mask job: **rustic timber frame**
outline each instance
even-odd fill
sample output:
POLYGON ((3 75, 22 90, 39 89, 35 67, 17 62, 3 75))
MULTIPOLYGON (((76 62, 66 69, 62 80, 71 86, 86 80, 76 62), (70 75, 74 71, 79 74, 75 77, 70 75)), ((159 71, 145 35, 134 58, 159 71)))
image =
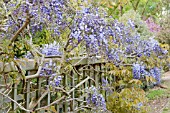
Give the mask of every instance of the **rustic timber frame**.
MULTIPOLYGON (((106 95, 107 97, 106 91, 101 87, 102 85, 102 78, 103 78, 107 79, 108 76, 105 76, 105 73, 109 70, 105 66, 105 65, 107 61, 105 60, 101 60, 101 59, 100 55, 96 57, 90 57, 74 58, 70 61, 75 67, 77 72, 73 71, 71 71, 69 76, 65 75, 62 80, 61 84, 65 90, 65 95, 62 91, 62 95, 53 95, 52 92, 49 87, 49 76, 42 76, 36 75, 37 69, 38 71, 38 66, 35 60, 31 59, 27 60, 22 60, 20 64, 23 70, 27 71, 27 75, 25 76, 26 80, 26 86, 24 91, 22 91, 18 90, 20 84, 20 86, 24 85, 20 83, 21 84, 14 83, 12 87, 11 99, 15 100, 13 101, 6 99, 7 102, 11 102, 12 107, 12 111, 16 110, 18 107, 22 108, 15 102, 23 102, 22 106, 27 110, 23 110, 23 111, 28 113, 32 111, 25 111, 30 109, 30 106, 29 106, 32 101, 31 99, 36 99, 36 103, 34 106, 34 110, 38 112, 45 112, 46 109, 50 106, 51 106, 55 107, 58 112, 61 113, 66 112, 64 113, 73 112, 77 112, 80 106, 84 105, 84 107, 87 107, 85 103, 87 96, 85 93, 84 89, 85 89, 93 85, 101 89, 100 93, 101 92, 104 96, 107 101, 106 95), (37 81, 33 83, 32 81, 37 81)), ((0 62, 0 72, 6 72, 17 71, 17 69, 14 65, 14 63, 9 63, 4 65, 6 66, 3 69, 4 64, 0 62)), ((54 58, 45 58, 44 62, 48 62, 50 60, 57 61, 61 58, 57 58, 53 57, 54 58)), ((115 82, 114 77, 110 76, 109 77, 113 79, 108 79, 108 81, 110 85, 114 80, 115 82)), ((59 89, 58 89, 54 91, 59 91, 59 89)))

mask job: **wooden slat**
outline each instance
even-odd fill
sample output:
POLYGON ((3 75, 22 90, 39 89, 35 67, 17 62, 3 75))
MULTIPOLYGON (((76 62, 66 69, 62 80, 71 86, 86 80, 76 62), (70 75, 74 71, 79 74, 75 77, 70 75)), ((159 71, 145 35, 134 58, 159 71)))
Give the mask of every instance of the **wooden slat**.
MULTIPOLYGON (((41 78, 37 78, 37 88, 36 95, 37 101, 39 98, 40 96, 41 98, 41 78)), ((37 106, 37 108, 40 108, 41 106, 41 101, 40 101, 37 106)))
MULTIPOLYGON (((15 101, 20 101, 24 99, 24 98, 23 94, 19 94, 19 96, 18 94, 15 101)), ((6 103, 12 102, 9 98, 5 98, 4 101, 6 103)), ((1 105, 1 104, 0 103, 0 105, 1 105)))
MULTIPOLYGON (((25 99, 25 108, 28 109, 29 109, 30 99, 30 80, 27 80, 26 84, 26 88, 25 99)), ((29 113, 28 111, 27 113, 29 113)))
MULTIPOLYGON (((97 72, 95 71, 94 77, 95 81, 95 85, 98 89, 99 85, 99 72, 97 72)), ((95 70, 99 71, 100 71, 100 68, 98 64, 96 65, 95 66, 95 70)))
MULTIPOLYGON (((21 60, 19 64, 21 65, 22 69, 27 70, 32 70, 36 69, 36 64, 35 60, 27 60, 29 61, 25 60, 21 60)), ((4 63, 0 62, 0 72, 2 72, 2 71, 5 72, 17 71, 17 68, 15 67, 13 62, 9 63, 6 63, 4 69, 4 71, 3 70, 3 64, 4 63)))
MULTIPOLYGON (((91 80, 90 79, 86 87, 90 87, 91 86, 93 81, 91 80)), ((90 76, 92 79, 93 75, 93 71, 89 71, 88 76, 90 76)), ((87 69, 92 70, 92 67, 90 66, 88 66, 87 69)))
MULTIPOLYGON (((24 59, 20 60, 16 60, 18 63, 19 61, 20 66, 21 64, 22 69, 24 69, 26 71, 37 70, 38 68, 37 64, 37 60, 31 59, 24 59)), ((14 64, 13 62, 9 63, 6 63, 5 66, 4 71, 2 70, 4 69, 3 68, 3 64, 5 63, 1 62, 0 63, 0 72, 2 72, 2 71, 4 72, 6 72, 17 71, 17 69, 14 64)), ((43 62, 49 62, 51 58, 47 58, 43 60, 45 61, 43 62)), ((61 60, 58 58, 53 58, 52 60, 57 61, 61 60)))
MULTIPOLYGON (((71 111, 75 112, 74 111, 75 105, 75 99, 74 101, 75 97, 75 91, 73 91, 72 94, 72 101, 70 107, 71 111)), ((75 78, 73 71, 71 71, 71 75, 72 79, 71 77, 71 83, 72 87, 71 88, 75 87, 74 77, 75 78)))
MULTIPOLYGON (((97 56, 95 60, 94 58, 92 59, 93 58, 81 57, 77 58, 73 58, 69 61, 74 65, 85 65, 89 63, 90 64, 94 64, 98 63, 107 62, 106 60, 102 60, 101 62, 101 58, 99 55, 98 58, 97 56)), ((36 60, 32 59, 23 59, 21 60, 17 60, 21 66, 22 68, 23 69, 27 71, 32 70, 36 70, 38 68, 36 60)), ((3 62, 0 62, 0 72, 6 72, 17 71, 17 69, 14 64, 13 62, 9 63, 6 63, 5 66, 4 71, 3 70, 3 62)), ((61 59, 60 58, 45 58, 44 62, 49 62, 50 59, 52 59, 54 61, 61 61, 61 59)))
POLYGON ((95 72, 95 66, 94 63, 90 69, 94 69, 94 71, 91 72, 91 76, 93 79, 94 80, 91 85, 95 86, 95 74, 97 74, 96 70, 95 72))
MULTIPOLYGON (((13 100, 17 100, 17 84, 15 82, 13 85, 13 89, 12 93, 13 97, 13 100)), ((16 110, 17 106, 16 104, 12 102, 12 110, 16 110)))
MULTIPOLYGON (((102 71, 101 76, 101 87, 103 84, 102 83, 102 79, 108 80, 107 79, 107 77, 106 77, 104 72, 105 70, 104 64, 99 65, 101 66, 100 71, 102 71)), ((102 93, 104 98, 106 98, 106 93, 105 89, 106 91, 105 87, 106 87, 105 85, 103 89, 102 87, 102 93)))
MULTIPOLYGON (((49 105, 51 101, 50 95, 51 95, 49 90, 47 97, 47 105, 49 105)), ((47 83, 48 81, 47 86, 48 91, 49 89, 50 81, 48 77, 47 79, 47 83)))
MULTIPOLYGON (((80 93, 81 87, 80 87, 78 88, 77 89, 77 93, 76 91, 77 95, 76 93, 77 96, 75 97, 79 98, 81 95, 81 91, 80 93)), ((77 84, 81 82, 81 76, 77 74, 76 73, 77 77, 77 84)), ((81 102, 78 101, 78 107, 80 107, 81 102)), ((81 68, 79 66, 77 70, 78 70, 78 73, 80 73, 79 69, 81 68)))

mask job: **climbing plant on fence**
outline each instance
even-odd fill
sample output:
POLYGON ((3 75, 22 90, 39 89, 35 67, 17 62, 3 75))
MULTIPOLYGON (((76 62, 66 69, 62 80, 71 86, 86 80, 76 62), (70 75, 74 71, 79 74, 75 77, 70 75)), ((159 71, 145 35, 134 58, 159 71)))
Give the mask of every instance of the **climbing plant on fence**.
POLYGON ((151 32, 145 35, 144 31, 150 32, 147 28, 142 26, 136 21, 130 18, 129 19, 122 17, 121 21, 113 19, 107 11, 96 2, 88 3, 91 1, 81 1, 75 2, 74 0, 70 1, 54 0, 12 0, 8 1, 5 0, 0 2, 1 17, 0 22, 0 35, 1 39, 0 46, 0 63, 1 86, 0 95, 4 100, 0 107, 3 112, 14 111, 24 111, 29 112, 46 110, 56 112, 69 112, 73 111, 76 112, 80 111, 87 112, 93 111, 102 112, 120 112, 125 111, 144 112, 146 109, 144 105, 146 101, 143 89, 150 85, 160 84, 161 78, 162 66, 167 63, 168 51, 162 48, 151 32), (141 96, 137 96, 140 92, 141 96))

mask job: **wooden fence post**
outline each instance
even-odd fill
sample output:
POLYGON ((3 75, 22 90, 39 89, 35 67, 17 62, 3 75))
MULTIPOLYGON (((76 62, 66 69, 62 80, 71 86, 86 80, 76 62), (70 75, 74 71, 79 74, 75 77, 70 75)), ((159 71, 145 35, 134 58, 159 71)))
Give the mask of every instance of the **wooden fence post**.
MULTIPOLYGON (((75 91, 72 92, 72 96, 71 109, 70 110, 74 112, 75 106, 75 99, 74 101, 75 97, 75 91)), ((71 71, 71 78, 72 76, 71 81, 71 85, 72 87, 70 88, 74 88, 75 87, 75 83, 74 79, 75 77, 73 71, 71 71)))
POLYGON ((101 72, 102 70, 101 75, 101 84, 103 97, 106 99, 106 86, 104 86, 108 84, 106 83, 103 84, 103 82, 106 82, 102 80, 105 79, 107 82, 107 76, 106 78, 104 71, 105 73, 105 69, 104 64, 100 64, 101 68, 100 69, 101 72))
MULTIPOLYGON (((25 99, 25 108, 28 109, 29 109, 30 99, 30 81, 29 78, 26 82, 26 86, 25 99)), ((28 111, 27 113, 29 113, 28 111)))
MULTIPOLYGON (((12 96, 13 100, 17 101, 17 83, 16 85, 15 80, 13 86, 12 94, 13 98, 12 96)), ((12 110, 15 111, 17 107, 17 106, 13 101, 12 103, 12 110)))
POLYGON ((98 79, 99 75, 99 72, 96 72, 96 71, 100 71, 100 69, 98 68, 100 68, 98 64, 95 65, 95 70, 96 70, 95 73, 94 72, 95 85, 98 89, 99 85, 99 77, 98 79))
MULTIPOLYGON (((77 87, 76 98, 79 98, 81 96, 80 89, 82 88, 79 87, 78 89, 77 87)), ((75 84, 78 84, 81 80, 81 76, 79 74, 75 74, 77 75, 77 83, 75 84)), ((78 66, 77 70, 79 73, 80 71, 79 72, 80 67, 80 66, 78 66)), ((80 103, 81 104, 79 100, 78 102, 78 107, 80 107, 80 103)))
MULTIPOLYGON (((49 105, 51 101, 50 94, 51 96, 50 92, 51 91, 49 91, 47 97, 47 105, 49 105)), ((47 79, 47 89, 48 91, 50 87, 49 88, 50 82, 49 78, 47 78, 47 79)))

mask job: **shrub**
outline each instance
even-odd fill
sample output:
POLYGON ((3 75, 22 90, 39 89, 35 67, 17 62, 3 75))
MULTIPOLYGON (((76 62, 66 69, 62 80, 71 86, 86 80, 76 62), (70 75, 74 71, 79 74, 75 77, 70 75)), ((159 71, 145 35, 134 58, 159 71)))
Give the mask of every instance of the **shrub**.
POLYGON ((145 96, 145 92, 142 90, 138 88, 126 88, 124 89, 120 92, 115 92, 111 95, 108 98, 109 102, 108 100, 107 105, 108 110, 109 110, 113 113, 146 113, 146 107, 143 105, 145 104, 147 100, 145 96))

